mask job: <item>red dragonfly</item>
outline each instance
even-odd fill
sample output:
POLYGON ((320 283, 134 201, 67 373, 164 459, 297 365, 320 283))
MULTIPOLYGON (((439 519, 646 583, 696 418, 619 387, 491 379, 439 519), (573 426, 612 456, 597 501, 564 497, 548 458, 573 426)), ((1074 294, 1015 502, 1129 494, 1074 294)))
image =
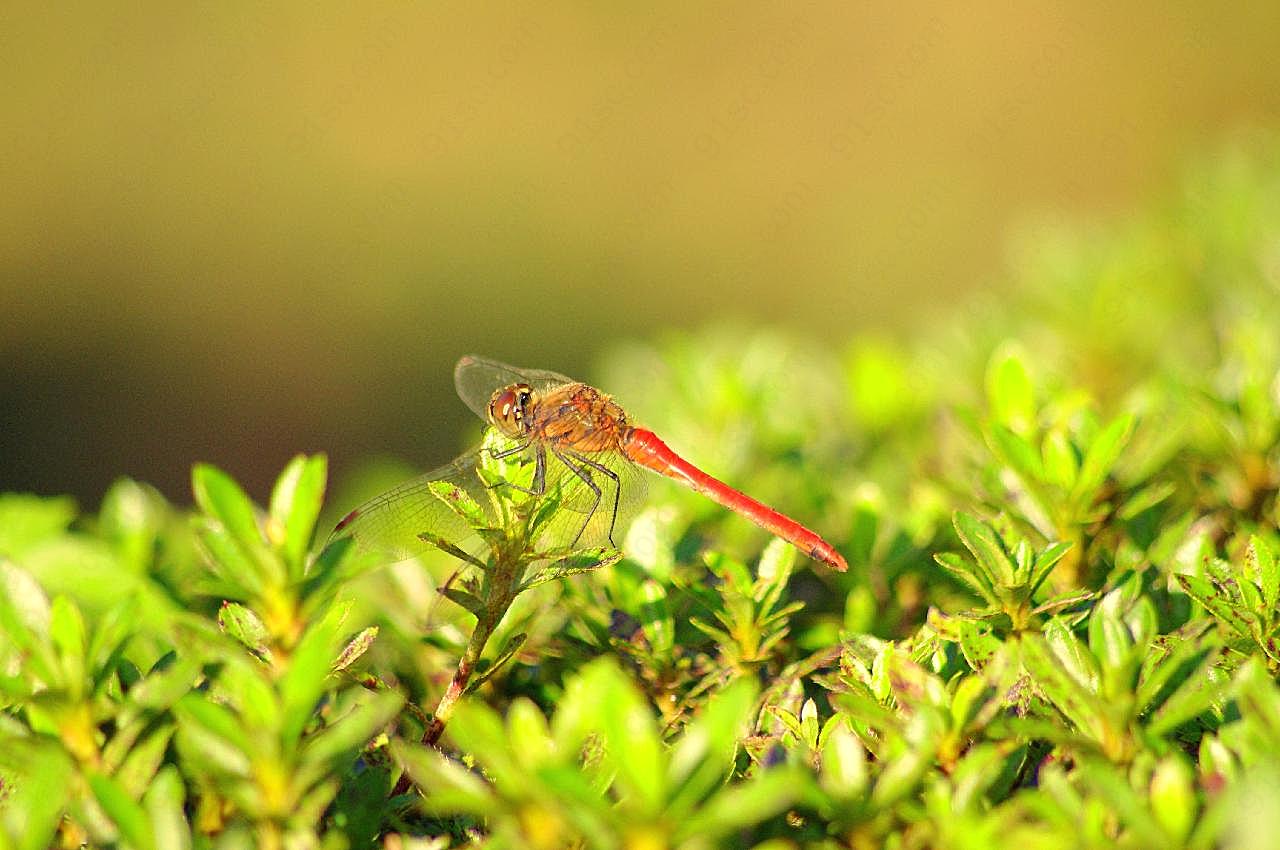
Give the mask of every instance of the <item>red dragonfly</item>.
POLYGON ((455 383, 460 398, 506 440, 506 446, 469 452, 445 467, 429 472, 376 497, 350 512, 335 528, 331 539, 352 537, 360 547, 382 550, 402 558, 424 548, 417 535, 425 530, 457 544, 475 533, 432 489, 435 482, 446 482, 476 496, 482 505, 487 487, 477 469, 480 452, 533 467, 527 486, 506 481, 520 491, 541 497, 554 484, 560 495, 562 513, 583 518, 562 523, 562 543, 580 544, 585 536, 607 538, 612 546, 621 512, 638 501, 645 487, 637 466, 659 473, 711 498, 800 549, 803 553, 840 571, 848 569, 845 559, 825 540, 810 529, 703 472, 676 454, 654 432, 632 425, 623 409, 608 394, 555 372, 518 368, 480 357, 466 355, 455 367, 455 383))

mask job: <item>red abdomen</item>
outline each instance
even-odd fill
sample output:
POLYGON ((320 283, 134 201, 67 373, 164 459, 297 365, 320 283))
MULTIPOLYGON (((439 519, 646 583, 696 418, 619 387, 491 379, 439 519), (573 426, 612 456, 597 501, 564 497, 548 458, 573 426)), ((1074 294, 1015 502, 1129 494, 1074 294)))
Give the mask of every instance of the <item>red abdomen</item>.
POLYGON ((621 448, 628 458, 639 465, 677 481, 708 497, 794 545, 807 555, 843 572, 848 569, 846 561, 830 544, 812 530, 705 473, 680 457, 652 432, 642 428, 631 428, 621 441, 621 448))

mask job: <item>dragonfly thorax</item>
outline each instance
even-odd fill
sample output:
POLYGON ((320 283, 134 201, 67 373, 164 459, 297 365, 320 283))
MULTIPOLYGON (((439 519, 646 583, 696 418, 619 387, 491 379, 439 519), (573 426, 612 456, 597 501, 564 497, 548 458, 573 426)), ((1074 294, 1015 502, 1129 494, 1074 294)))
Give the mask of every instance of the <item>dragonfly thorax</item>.
POLYGON ((529 428, 527 413, 533 396, 532 389, 528 384, 516 383, 502 388, 494 392, 488 406, 488 418, 491 424, 507 437, 518 438, 528 434, 529 428))

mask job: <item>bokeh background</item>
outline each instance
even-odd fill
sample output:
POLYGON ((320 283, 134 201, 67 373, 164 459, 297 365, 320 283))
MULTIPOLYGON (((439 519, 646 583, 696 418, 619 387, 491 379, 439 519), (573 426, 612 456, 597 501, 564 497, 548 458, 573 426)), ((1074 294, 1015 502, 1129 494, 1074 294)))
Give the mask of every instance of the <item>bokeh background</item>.
POLYGON ((989 4, 676 4, 627 8, 604 4, 387 4, 370 7, 144 3, 8 8, 0 38, 0 489, 73 494, 92 507, 114 477, 131 474, 186 502, 190 463, 208 459, 231 471, 259 498, 295 451, 327 451, 339 473, 378 453, 432 466, 462 449, 471 415, 453 396, 451 366, 459 354, 472 351, 584 377, 617 342, 722 323, 775 325, 836 350, 861 333, 904 333, 1000 286, 1009 230, 1040 209, 1101 218, 1168 183, 1184 157, 1235 128, 1271 124, 1280 104, 1280 3, 1189 4, 1185 2, 989 4))

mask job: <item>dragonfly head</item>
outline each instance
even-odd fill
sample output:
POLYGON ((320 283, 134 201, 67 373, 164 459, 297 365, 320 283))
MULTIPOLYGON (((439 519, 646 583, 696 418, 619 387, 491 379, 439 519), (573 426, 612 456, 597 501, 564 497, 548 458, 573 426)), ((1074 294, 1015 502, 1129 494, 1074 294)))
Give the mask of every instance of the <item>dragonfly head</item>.
POLYGON ((491 424, 507 437, 517 438, 526 435, 529 429, 526 414, 533 395, 530 385, 517 383, 505 387, 496 391, 491 398, 488 408, 488 418, 491 424))

